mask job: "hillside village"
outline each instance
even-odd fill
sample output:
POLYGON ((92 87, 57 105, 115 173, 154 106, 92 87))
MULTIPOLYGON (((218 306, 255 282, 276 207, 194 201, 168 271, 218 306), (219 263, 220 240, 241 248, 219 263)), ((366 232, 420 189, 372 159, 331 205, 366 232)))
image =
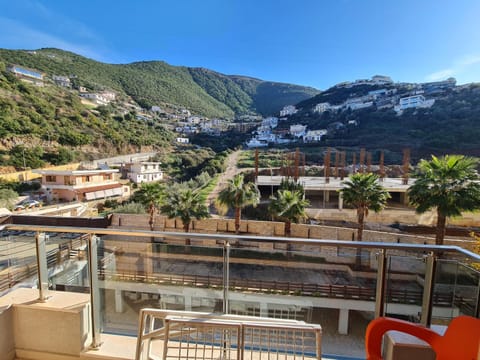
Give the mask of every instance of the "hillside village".
POLYGON ((453 77, 443 81, 416 84, 394 83, 389 76, 374 75, 371 79, 363 79, 352 82, 341 82, 329 90, 342 89, 352 89, 352 94, 345 101, 333 104, 326 102, 316 103, 313 107, 297 109, 296 105, 287 105, 279 113, 280 117, 271 117, 264 119, 259 127, 252 133, 253 137, 246 142, 248 148, 265 147, 271 144, 276 145, 299 141, 305 143, 320 142, 331 131, 338 131, 347 126, 354 127, 358 125, 357 120, 350 120, 346 123, 336 122, 329 124, 329 128, 317 129, 311 129, 299 123, 290 125, 288 130, 276 130, 279 121, 287 121, 290 116, 297 114, 301 111, 306 116, 310 114, 320 115, 326 112, 337 113, 347 111, 352 112, 363 109, 373 109, 377 110, 392 109, 399 117, 407 109, 431 108, 435 103, 435 98, 451 90, 460 90, 461 87, 456 88, 456 81, 453 77), (381 88, 369 91, 364 95, 355 96, 355 88, 363 85, 381 88))

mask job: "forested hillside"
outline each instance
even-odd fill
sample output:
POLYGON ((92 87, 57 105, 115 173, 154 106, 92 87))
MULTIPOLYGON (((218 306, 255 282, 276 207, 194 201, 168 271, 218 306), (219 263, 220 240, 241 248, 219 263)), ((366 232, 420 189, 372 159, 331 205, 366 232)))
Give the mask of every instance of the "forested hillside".
MULTIPOLYGON (((402 148, 411 148, 413 158, 418 158, 436 154, 458 153, 476 156, 480 156, 480 84, 470 84, 431 94, 424 94, 427 99, 435 99, 434 105, 429 108, 405 109, 402 114, 397 114, 392 107, 388 108, 378 108, 375 104, 368 108, 356 110, 328 111, 317 113, 312 110, 316 104, 321 103, 340 104, 349 98, 363 96, 370 91, 379 89, 379 86, 358 86, 351 88, 338 88, 334 87, 313 98, 297 104, 302 110, 290 118, 283 126, 288 126, 293 123, 307 124, 309 129, 329 129, 329 133, 322 145, 339 147, 366 148, 371 151, 384 150, 395 152, 397 162, 401 161, 402 148)), ((385 87, 389 89, 396 88, 398 98, 406 95, 416 84, 393 84, 385 87)))
POLYGON ((197 114, 212 117, 232 118, 236 115, 259 113, 263 115, 272 115, 278 112, 283 106, 305 100, 320 92, 316 89, 294 85, 269 82, 250 78, 251 86, 246 86, 242 77, 224 75, 210 70, 175 66, 159 61, 138 62, 124 65, 107 64, 96 61, 68 52, 56 49, 43 49, 32 52, 0 49, 0 60, 6 64, 17 64, 45 72, 47 76, 60 75, 69 76, 74 75, 76 84, 95 90, 108 88, 132 97, 139 105, 145 108, 165 103, 181 106, 197 114))
POLYGON ((77 94, 69 90, 54 86, 38 87, 19 80, 11 73, 5 70, 5 64, 0 61, 0 146, 1 164, 21 167, 20 159, 26 156, 27 166, 34 167, 40 166, 42 162, 61 163, 73 159, 76 155, 79 159, 87 153, 108 154, 128 153, 138 151, 146 147, 152 148, 169 147, 174 135, 160 124, 138 120, 132 114, 116 115, 107 107, 100 107, 95 110, 83 104, 77 94), (36 159, 41 163, 29 163, 36 159))

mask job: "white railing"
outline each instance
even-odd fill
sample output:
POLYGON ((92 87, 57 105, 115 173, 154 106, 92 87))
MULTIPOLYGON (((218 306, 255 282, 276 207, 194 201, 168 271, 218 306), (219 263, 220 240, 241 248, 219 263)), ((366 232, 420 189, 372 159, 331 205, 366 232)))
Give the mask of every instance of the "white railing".
POLYGON ((211 360, 216 359, 236 359, 240 360, 255 359, 321 359, 321 325, 310 324, 300 321, 194 312, 152 309, 142 309, 140 315, 136 354, 135 360, 168 359, 174 360, 189 359, 211 360))

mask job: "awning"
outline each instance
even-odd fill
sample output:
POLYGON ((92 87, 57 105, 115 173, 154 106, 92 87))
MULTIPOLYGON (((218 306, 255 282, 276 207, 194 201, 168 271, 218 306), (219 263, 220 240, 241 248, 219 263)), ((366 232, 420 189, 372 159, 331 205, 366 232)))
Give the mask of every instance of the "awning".
POLYGON ((98 189, 98 187, 93 191, 85 191, 84 194, 86 200, 94 200, 99 199, 116 196, 121 196, 123 193, 123 188, 121 185, 118 187, 112 188, 98 189))

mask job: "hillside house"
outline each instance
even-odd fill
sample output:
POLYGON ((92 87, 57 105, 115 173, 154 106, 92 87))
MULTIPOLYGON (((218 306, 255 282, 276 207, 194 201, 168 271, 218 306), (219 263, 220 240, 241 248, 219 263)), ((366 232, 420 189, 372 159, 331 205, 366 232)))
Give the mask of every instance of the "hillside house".
POLYGON ((278 126, 278 118, 276 117, 268 117, 262 120, 262 126, 266 127, 275 128, 278 126))
POLYGON ((435 99, 428 99, 427 101, 423 95, 419 94, 420 95, 415 95, 402 98, 400 98, 399 104, 394 108, 397 113, 401 113, 404 110, 410 108, 428 108, 434 105, 435 99))
POLYGON ((119 171, 115 169, 108 169, 106 170, 33 170, 33 172, 42 175, 42 190, 45 194, 48 201, 86 201, 118 196, 126 197, 130 196, 130 188, 121 184, 116 181, 115 175, 119 171))
POLYGON ((71 86, 71 82, 69 77, 65 76, 63 76, 53 75, 52 78, 56 85, 68 88, 72 87, 71 86))
POLYGON ((189 142, 189 138, 181 137, 177 137, 176 140, 177 143, 188 144, 189 142))
POLYGON ((305 134, 307 126, 305 125, 297 124, 293 124, 295 125, 291 125, 290 128, 289 133, 293 136, 298 138, 303 136, 305 134))
POLYGON ((327 102, 323 102, 325 103, 320 103, 316 104, 313 110, 313 111, 318 113, 322 113, 329 110, 330 108, 330 104, 327 102))
POLYGON ((298 111, 294 105, 286 105, 288 106, 283 106, 285 107, 281 110, 280 111, 280 117, 282 117, 292 115, 296 113, 298 111))
POLYGON ((371 82, 377 85, 382 85, 391 84, 393 83, 392 79, 388 76, 378 75, 376 75, 371 78, 371 82))
POLYGON ((80 95, 81 97, 89 100, 94 103, 98 105, 107 105, 109 102, 110 101, 101 94, 97 93, 80 93, 80 95))
POLYGON ((161 162, 138 162, 134 163, 129 163, 123 164, 121 169, 122 177, 130 180, 135 184, 155 182, 163 179, 163 172, 160 166, 161 162))
POLYGON ((22 80, 33 84, 39 86, 43 86, 44 84, 44 74, 40 72, 39 71, 16 65, 11 65, 13 66, 8 67, 8 71, 12 72, 16 77, 22 80))
POLYGON ((305 143, 314 142, 320 142, 323 136, 324 136, 327 134, 327 130, 325 129, 322 129, 318 130, 310 130, 303 136, 303 140, 305 143))

